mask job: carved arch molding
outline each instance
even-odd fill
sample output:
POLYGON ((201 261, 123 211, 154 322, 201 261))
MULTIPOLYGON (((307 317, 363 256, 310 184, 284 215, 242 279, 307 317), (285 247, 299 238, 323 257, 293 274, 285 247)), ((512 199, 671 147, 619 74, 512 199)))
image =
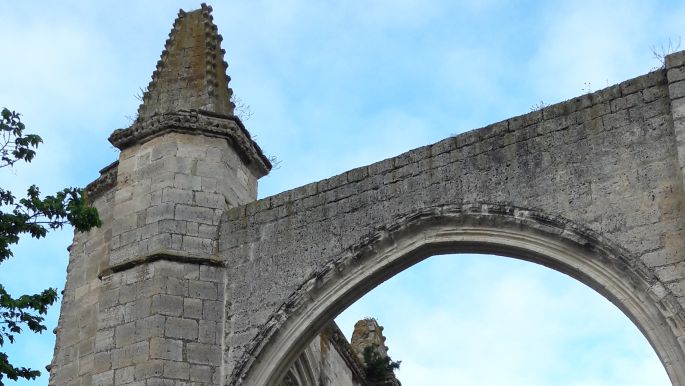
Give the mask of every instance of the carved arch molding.
POLYGON ((685 384, 685 355, 680 343, 684 322, 682 309, 671 295, 664 296, 659 279, 626 250, 591 230, 558 216, 551 216, 535 210, 494 204, 465 204, 430 208, 404 216, 391 226, 367 239, 366 243, 329 261, 288 296, 288 302, 271 315, 251 344, 243 359, 232 375, 232 385, 260 385, 275 384, 284 376, 305 346, 325 323, 377 285, 405 269, 433 255, 459 253, 480 253, 495 254, 530 261, 566 274, 589 286, 608 299, 626 314, 644 334, 658 355, 675 385, 685 384))

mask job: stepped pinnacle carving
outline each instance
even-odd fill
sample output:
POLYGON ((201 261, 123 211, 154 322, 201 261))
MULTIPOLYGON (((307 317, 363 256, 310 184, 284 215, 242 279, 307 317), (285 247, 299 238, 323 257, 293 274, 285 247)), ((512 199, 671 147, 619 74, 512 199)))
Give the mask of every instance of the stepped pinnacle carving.
POLYGON ((200 9, 188 12, 180 10, 174 24, 147 89, 143 95, 143 101, 138 110, 138 119, 146 119, 156 114, 186 110, 202 110, 229 116, 233 115, 234 105, 231 101, 232 90, 227 86, 231 78, 226 75, 227 64, 224 60, 225 51, 219 46, 223 38, 218 33, 211 14, 212 8, 203 3, 200 9))

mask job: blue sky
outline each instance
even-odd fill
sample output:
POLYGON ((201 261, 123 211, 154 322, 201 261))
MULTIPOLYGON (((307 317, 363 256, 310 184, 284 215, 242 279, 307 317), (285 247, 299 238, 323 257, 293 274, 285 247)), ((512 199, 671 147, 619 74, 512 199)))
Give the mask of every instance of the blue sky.
MULTIPOLYGON (((398 0, 356 1, 253 0, 214 2, 214 17, 224 41, 234 91, 254 112, 245 124, 268 155, 278 157, 281 166, 259 182, 261 198, 521 113, 541 102, 554 103, 640 75, 659 65, 649 50, 682 37, 685 5, 682 1, 458 1, 398 0)), ((390 354, 403 362, 400 375, 404 385, 668 385, 668 381, 653 351, 639 332, 615 307, 585 286, 548 269, 510 259, 487 257, 434 257, 388 281, 337 319, 348 335, 356 318, 377 315, 389 334, 390 354)), ((97 177, 97 171, 117 158, 117 151, 105 140, 114 129, 128 126, 138 104, 135 95, 147 85, 178 9, 196 9, 200 3, 184 1, 15 2, 3 4, 3 22, 0 27, 3 46, 1 104, 23 113, 25 124, 45 139, 33 164, 0 171, 1 184, 18 192, 34 182, 48 193, 64 186, 83 186, 97 177)), ((15 251, 16 257, 0 266, 0 281, 13 293, 36 292, 48 286, 63 288, 71 231, 65 230, 37 243, 26 240, 15 251)), ((54 337, 48 333, 38 336, 23 335, 9 351, 19 364, 41 368, 50 361, 54 337)), ((51 330, 56 323, 59 307, 53 307, 48 318, 51 330)))

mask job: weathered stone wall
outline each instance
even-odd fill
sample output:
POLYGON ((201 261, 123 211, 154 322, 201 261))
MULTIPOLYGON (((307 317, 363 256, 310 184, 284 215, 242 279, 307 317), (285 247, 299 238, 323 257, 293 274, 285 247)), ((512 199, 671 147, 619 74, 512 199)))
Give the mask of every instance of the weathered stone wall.
POLYGON ((220 383, 222 313, 224 308, 224 278, 222 269, 212 266, 163 260, 148 263, 104 277, 95 344, 94 385, 120 385, 161 384, 164 379, 168 382, 192 382, 199 385, 216 385, 220 383))
POLYGON ((344 336, 335 323, 331 322, 328 326, 309 343, 290 368, 280 386, 368 386, 363 370, 354 357, 354 353, 344 336))
POLYGON ((138 257, 162 253, 170 253, 206 257, 215 256, 217 251, 216 238, 220 216, 226 208, 252 201, 256 198, 256 177, 240 160, 236 152, 224 139, 180 133, 168 133, 141 144, 128 147, 121 152, 118 169, 118 182, 115 197, 115 209, 112 233, 112 252, 109 265, 118 266, 138 257))
POLYGON ((107 192, 100 192, 93 202, 103 223, 103 227, 94 229, 87 233, 76 233, 70 249, 66 284, 62 294, 61 311, 57 329, 55 350, 51 366, 50 385, 89 385, 92 378, 95 353, 95 339, 100 308, 100 296, 103 286, 97 274, 106 266, 111 236, 111 227, 113 216, 112 210, 114 195, 111 190, 107 192))
MULTIPOLYGON (((466 211, 511 210, 520 208, 561 220, 567 226, 595 235, 622 252, 619 260, 607 266, 627 281, 643 281, 648 302, 654 302, 675 336, 685 339, 683 320, 685 260, 685 225, 683 213, 682 138, 683 52, 669 57, 670 69, 656 71, 608 88, 426 146, 371 165, 229 210, 223 220, 219 252, 226 261, 231 306, 227 308, 225 371, 227 384, 244 375, 270 341, 276 339, 288 319, 307 312, 306 304, 327 281, 345 281, 349 265, 354 267, 356 251, 369 246, 381 235, 391 234, 402 220, 432 211, 438 213, 454 207, 466 211)), ((671 376, 682 371, 673 368, 683 365, 665 363, 671 376)), ((623 311, 633 306, 611 298, 623 311)), ((672 347, 676 355, 682 356, 683 347, 672 347)), ((592 284, 579 270, 575 276, 592 284)), ((609 297, 612 289, 597 288, 609 297)), ((683 379, 674 379, 674 384, 682 384, 683 379)), ((645 331, 652 327, 640 326, 645 331)))

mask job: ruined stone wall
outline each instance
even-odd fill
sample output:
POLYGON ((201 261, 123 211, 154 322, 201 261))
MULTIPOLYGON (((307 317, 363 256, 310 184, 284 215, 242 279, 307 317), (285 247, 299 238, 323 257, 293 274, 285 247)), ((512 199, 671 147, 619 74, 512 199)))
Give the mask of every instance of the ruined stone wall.
POLYGON ((61 311, 56 332, 56 345, 50 368, 50 385, 89 385, 94 370, 95 340, 100 309, 107 306, 100 303, 102 284, 98 276, 100 271, 107 266, 113 213, 114 192, 110 189, 116 178, 111 168, 103 170, 103 177, 88 189, 94 205, 97 209, 103 224, 102 228, 95 228, 87 233, 76 233, 72 244, 69 249, 69 259, 66 284, 62 294, 61 311))
POLYGON ((224 271, 216 255, 219 218, 226 208, 254 200, 256 196, 256 177, 225 139, 172 132, 122 150, 119 161, 93 185, 104 191, 94 200, 104 224, 102 228, 76 235, 71 254, 51 378, 51 385, 78 384, 125 385, 148 380, 170 379, 208 384, 220 384, 221 349, 224 308, 224 271))
POLYGON ((310 342, 289 369, 284 379, 279 386, 369 386, 360 363, 355 358, 351 346, 335 323, 331 322, 327 327, 310 342))
POLYGON ((115 198, 116 209, 112 233, 112 254, 109 261, 112 266, 120 265, 138 257, 159 253, 177 253, 196 256, 214 256, 217 250, 216 237, 220 216, 227 207, 253 201, 256 197, 256 177, 240 160, 235 150, 230 147, 227 141, 210 137, 172 132, 141 144, 128 147, 121 152, 118 170, 118 182, 115 198))
MULTIPOLYGON (((685 339, 683 307, 685 303, 685 235, 682 157, 683 52, 671 56, 669 64, 681 66, 653 72, 605 89, 429 145, 371 165, 229 210, 223 221, 219 252, 226 261, 232 304, 226 311, 226 383, 234 381, 255 363, 254 359, 292 315, 305 312, 301 306, 317 296, 317 289, 327 281, 344 281, 349 269, 357 264, 355 251, 396 230, 403 219, 454 209, 467 212, 510 211, 525 209, 545 216, 602 239, 622 252, 619 260, 607 264, 629 283, 639 276, 651 301, 657 304, 674 335, 685 339)), ((664 363, 672 376, 676 365, 664 363)), ((587 279, 584 272, 575 272, 579 280, 587 279)), ((682 347, 673 347, 674 352, 682 356, 682 347)), ((610 299, 626 310, 620 299, 610 299)), ((611 290, 596 288, 607 296, 611 290)))

